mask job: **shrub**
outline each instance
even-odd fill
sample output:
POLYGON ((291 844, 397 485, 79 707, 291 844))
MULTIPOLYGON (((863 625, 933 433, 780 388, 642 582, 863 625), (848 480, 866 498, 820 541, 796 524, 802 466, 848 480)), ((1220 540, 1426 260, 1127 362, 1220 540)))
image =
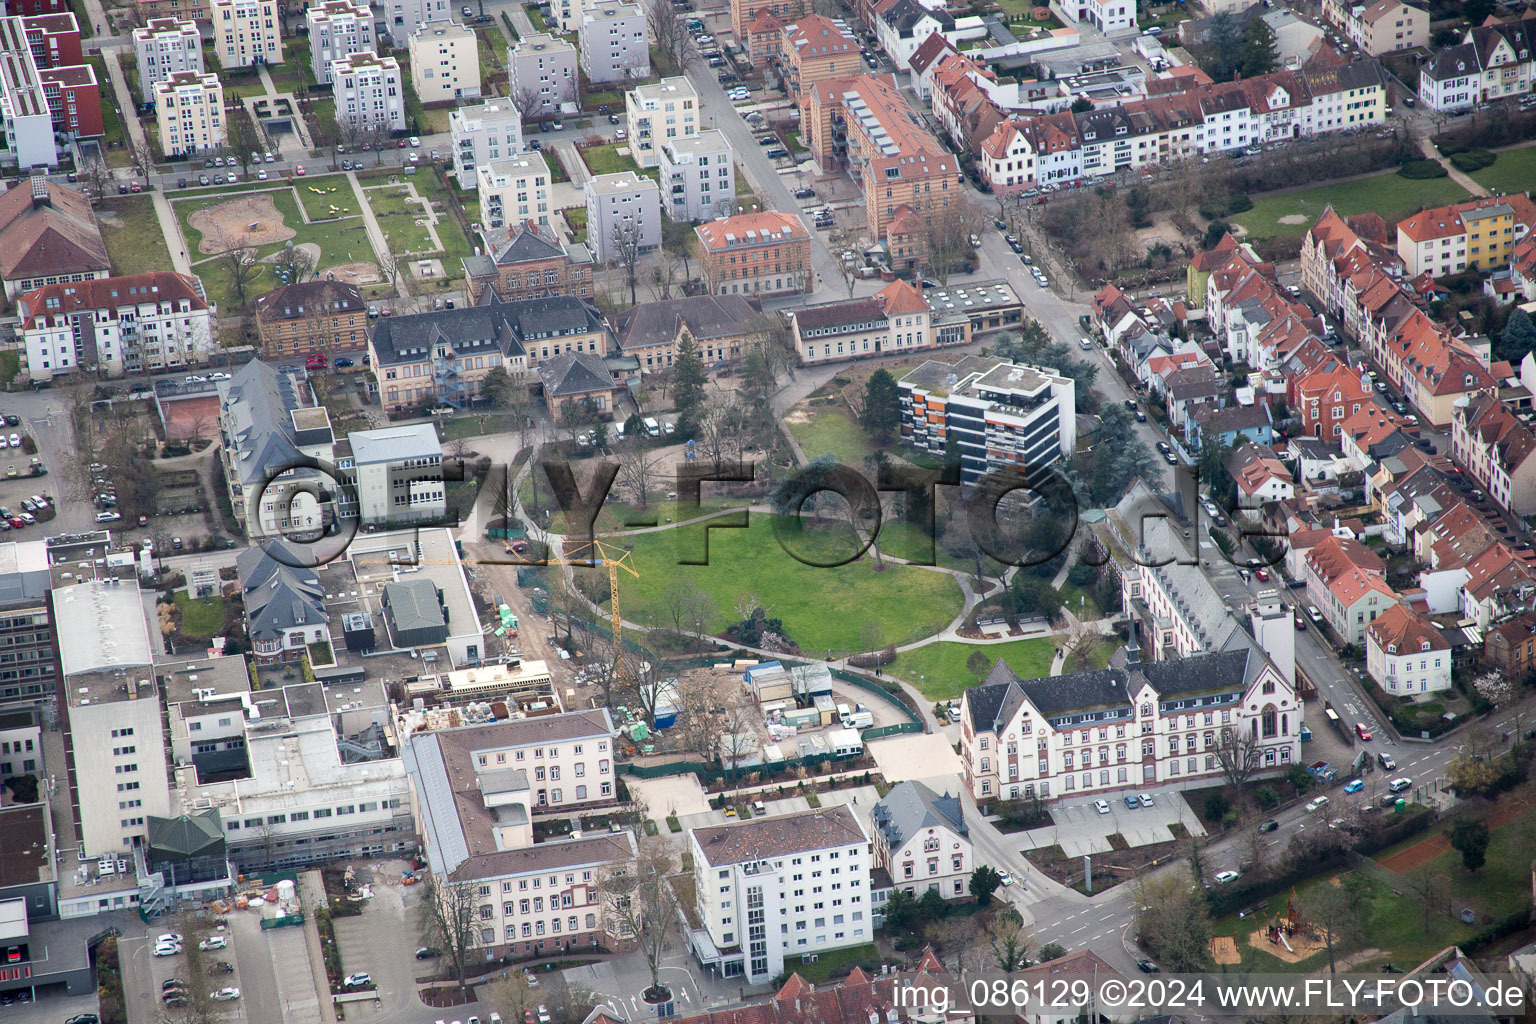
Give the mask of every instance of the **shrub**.
POLYGON ((1398 169, 1398 175, 1411 180, 1422 180, 1448 176, 1448 171, 1436 161, 1425 159, 1405 161, 1398 169))
POLYGON ((1229 197, 1228 206, 1229 213, 1236 214, 1246 212, 1252 209, 1254 204, 1248 194, 1238 193, 1229 197))
POLYGON ((1472 149, 1449 156, 1450 161, 1458 170, 1469 173, 1491 166, 1497 160, 1497 154, 1485 149, 1472 149))

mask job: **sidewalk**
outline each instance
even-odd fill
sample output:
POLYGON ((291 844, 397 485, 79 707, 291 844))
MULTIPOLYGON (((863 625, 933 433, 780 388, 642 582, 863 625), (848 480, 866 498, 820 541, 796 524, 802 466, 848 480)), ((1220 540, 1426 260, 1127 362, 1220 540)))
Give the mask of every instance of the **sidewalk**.
POLYGON ((1440 154, 1429 137, 1425 136, 1417 139, 1420 149, 1427 159, 1435 161, 1447 170, 1449 177, 1474 197, 1485 197, 1489 195, 1489 191, 1466 174, 1453 166, 1449 159, 1440 154))
MULTIPOLYGON (((363 189, 354 172, 347 172, 346 176, 353 190, 361 211, 370 244, 374 250, 381 274, 387 283, 389 276, 384 270, 385 257, 389 254, 388 243, 367 200, 363 189)), ((402 268, 397 275, 397 288, 400 299, 407 301, 411 299, 408 273, 402 268)))

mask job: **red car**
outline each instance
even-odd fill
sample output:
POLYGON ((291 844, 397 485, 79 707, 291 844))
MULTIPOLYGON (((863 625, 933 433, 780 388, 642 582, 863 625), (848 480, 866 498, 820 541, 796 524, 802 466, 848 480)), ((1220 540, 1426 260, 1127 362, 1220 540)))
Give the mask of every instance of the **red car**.
POLYGON ((25 521, 16 516, 12 516, 7 521, 13 529, 20 529, 25 527, 26 525, 25 521))
POLYGON ((1265 582, 1269 581, 1270 575, 1267 569, 1261 567, 1255 570, 1255 575, 1258 580, 1265 582))
POLYGON ((306 358, 306 369, 312 371, 324 371, 327 367, 327 357, 322 353, 313 353, 306 358))
POLYGON ((1361 721, 1355 724, 1355 729, 1360 739, 1367 742, 1372 740, 1372 734, 1361 721))
POLYGON ((295 166, 294 171, 295 176, 304 176, 307 174, 305 167, 301 164, 295 166))

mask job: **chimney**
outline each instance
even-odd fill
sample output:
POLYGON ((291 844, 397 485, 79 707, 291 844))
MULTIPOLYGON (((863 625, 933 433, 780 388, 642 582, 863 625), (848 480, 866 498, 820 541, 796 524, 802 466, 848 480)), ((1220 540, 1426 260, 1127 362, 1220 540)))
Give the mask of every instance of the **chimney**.
POLYGON ((32 203, 34 208, 47 206, 52 207, 47 178, 42 175, 34 175, 30 180, 32 203))
POLYGON ((1137 639, 1137 624, 1133 622, 1129 631, 1128 642, 1126 648, 1126 667, 1129 668, 1139 665, 1140 651, 1137 639))

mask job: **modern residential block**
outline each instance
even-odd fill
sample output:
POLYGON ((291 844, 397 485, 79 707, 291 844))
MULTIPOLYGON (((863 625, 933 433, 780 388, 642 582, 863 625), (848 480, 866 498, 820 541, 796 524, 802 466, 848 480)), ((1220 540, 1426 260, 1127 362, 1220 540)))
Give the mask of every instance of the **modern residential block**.
POLYGON ((1528 234, 1536 223, 1536 206, 1525 195, 1517 193, 1506 197, 1480 198, 1449 206, 1423 210, 1399 222, 1396 234, 1396 250, 1410 279, 1424 273, 1436 278, 1457 274, 1465 270, 1488 271, 1509 265, 1514 246, 1528 234))
POLYGON ((283 63, 280 17, 275 0, 211 0, 211 13, 215 49, 222 67, 231 68, 263 64, 283 63))
POLYGON ((408 46, 411 80, 419 98, 424 105, 442 104, 477 98, 481 95, 480 70, 476 33, 456 21, 431 21, 421 25, 410 36, 408 46))
POLYGON ((0 80, 0 104, 5 130, 0 136, 0 164, 11 164, 23 169, 57 166, 56 136, 83 138, 103 135, 99 85, 92 66, 83 62, 79 28, 74 13, 66 12, 0 18, 0 59, 4 62, 0 80))
POLYGON ((598 263, 609 263, 619 259, 625 253, 649 252, 659 247, 662 241, 660 188, 654 180, 631 171, 591 176, 584 185, 588 218, 588 245, 598 263))
POLYGON ((618 0, 589 0, 583 4, 579 34, 582 68, 592 83, 620 82, 650 77, 650 68, 646 11, 640 4, 618 0))
POLYGON ((538 95, 540 103, 526 113, 528 117, 546 117, 561 113, 562 105, 575 102, 577 81, 577 48, 565 40, 544 33, 527 36, 508 49, 509 87, 512 95, 538 95))
POLYGON ((403 47, 407 39, 422 24, 429 21, 449 20, 456 9, 448 0, 389 0, 383 5, 385 29, 394 47, 403 47))
POLYGON ((695 829, 689 833, 699 927, 688 936, 694 954, 704 966, 755 985, 783 973, 789 958, 867 943, 874 931, 870 886, 870 840, 857 814, 845 804, 794 815, 778 815, 695 829))
POLYGON ((656 167, 659 161, 659 144, 670 140, 690 137, 698 133, 700 104, 697 93, 685 77, 677 76, 626 91, 626 115, 631 154, 641 168, 656 167))
POLYGON ((693 222, 731 215, 736 208, 733 154, 724 133, 716 128, 687 137, 667 140, 661 143, 659 165, 664 201, 664 211, 671 220, 678 222, 693 222))
POLYGON ((446 511, 441 442, 431 422, 350 432, 345 443, 337 446, 337 467, 355 490, 358 518, 364 525, 394 525, 443 521, 446 511))
POLYGON ((337 124, 344 136, 351 132, 403 131, 406 127, 402 81, 398 61, 393 57, 380 57, 371 52, 360 52, 333 61, 331 71, 334 89, 337 124))
POLYGON ((195 23, 171 17, 153 19, 133 32, 138 74, 142 99, 146 102, 153 101, 155 85, 178 72, 203 73, 204 67, 201 38, 195 23))
POLYGON ((358 52, 376 52, 375 19, 369 5, 348 0, 324 0, 319 5, 307 8, 305 14, 309 35, 311 69, 318 83, 327 84, 332 82, 332 63, 358 52))
POLYGON ((517 156, 523 149, 521 114, 509 99, 497 97, 475 106, 457 107, 450 114, 451 155, 454 175, 461 188, 475 188, 477 184, 477 167, 489 160, 517 156))
POLYGON ((26 353, 26 370, 35 381, 82 371, 118 376, 128 373, 153 372, 205 362, 215 346, 212 333, 213 310, 203 297, 199 279, 170 271, 46 286, 25 294, 17 301, 26 353))
POLYGON ((476 168, 476 187, 480 198, 482 228, 488 233, 501 232, 520 225, 533 224, 548 228, 549 222, 551 176, 547 164, 540 152, 530 152, 501 159, 488 160, 476 168))
POLYGON ((217 75, 190 71, 174 72, 154 86, 156 116, 162 148, 167 156, 188 156, 221 148, 228 142, 227 124, 225 119, 223 87, 217 75))

